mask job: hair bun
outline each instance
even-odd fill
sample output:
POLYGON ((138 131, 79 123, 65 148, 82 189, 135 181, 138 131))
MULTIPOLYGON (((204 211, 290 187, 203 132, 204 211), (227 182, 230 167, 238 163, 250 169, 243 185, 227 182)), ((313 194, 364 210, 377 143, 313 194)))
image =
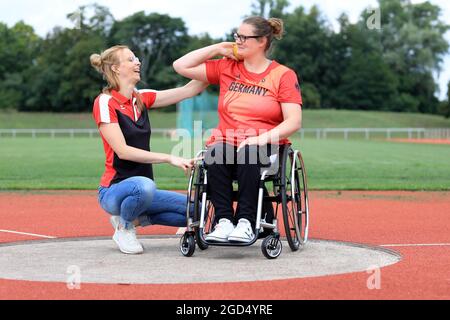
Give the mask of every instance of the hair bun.
POLYGON ((282 39, 284 32, 284 25, 283 20, 282 20, 278 18, 270 18, 269 17, 268 22, 272 28, 274 37, 279 40, 282 39))
POLYGON ((102 73, 102 60, 100 55, 98 54, 92 54, 90 57, 90 61, 92 66, 99 72, 102 73))

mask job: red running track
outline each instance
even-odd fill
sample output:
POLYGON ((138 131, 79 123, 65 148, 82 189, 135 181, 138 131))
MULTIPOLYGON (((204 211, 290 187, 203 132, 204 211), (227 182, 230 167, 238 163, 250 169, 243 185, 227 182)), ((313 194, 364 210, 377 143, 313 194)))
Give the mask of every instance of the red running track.
MULTIPOLYGON (((381 269, 381 289, 367 289, 369 274, 365 272, 309 278, 253 282, 201 284, 134 285, 82 284, 81 290, 69 290, 65 283, 54 283, 8 280, 0 280, 0 299, 199 299, 418 299, 450 299, 450 192, 422 192, 384 191, 380 192, 358 191, 328 192, 310 192, 311 228, 309 237, 384 246, 401 254, 402 262, 381 269)), ((98 206, 95 191, 50 191, 49 192, 0 192, 0 243, 43 239, 36 236, 9 233, 4 231, 16 231, 61 238, 111 236, 112 232, 107 215, 98 206)), ((176 228, 153 226, 146 229, 140 229, 139 234, 175 234, 176 228)))

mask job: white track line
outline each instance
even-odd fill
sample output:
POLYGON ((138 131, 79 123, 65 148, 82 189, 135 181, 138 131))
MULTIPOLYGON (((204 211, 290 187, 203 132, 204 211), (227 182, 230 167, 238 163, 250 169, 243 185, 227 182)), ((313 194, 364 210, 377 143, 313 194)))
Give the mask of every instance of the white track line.
POLYGON ((187 228, 186 227, 182 227, 177 230, 176 235, 183 235, 185 232, 187 228))
POLYGON ((420 247, 437 246, 450 246, 450 243, 432 243, 428 244, 393 244, 379 245, 382 247, 420 247))
POLYGON ((51 239, 56 239, 56 237, 43 235, 28 233, 15 231, 7 230, 0 230, 0 232, 9 233, 24 235, 28 235, 31 236, 44 238, 51 239))

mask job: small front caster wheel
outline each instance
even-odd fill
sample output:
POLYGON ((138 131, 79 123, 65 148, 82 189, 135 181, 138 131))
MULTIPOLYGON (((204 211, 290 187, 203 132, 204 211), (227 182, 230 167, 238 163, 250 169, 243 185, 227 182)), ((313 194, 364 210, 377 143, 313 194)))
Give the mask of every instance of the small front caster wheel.
POLYGON ((281 254, 282 250, 282 244, 279 238, 272 235, 270 235, 264 239, 261 246, 262 252, 266 258, 271 259, 275 259, 281 254))
POLYGON ((183 255, 187 257, 191 257, 194 253, 195 249, 195 242, 194 235, 193 235, 189 233, 185 233, 181 239, 180 242, 180 250, 183 255))

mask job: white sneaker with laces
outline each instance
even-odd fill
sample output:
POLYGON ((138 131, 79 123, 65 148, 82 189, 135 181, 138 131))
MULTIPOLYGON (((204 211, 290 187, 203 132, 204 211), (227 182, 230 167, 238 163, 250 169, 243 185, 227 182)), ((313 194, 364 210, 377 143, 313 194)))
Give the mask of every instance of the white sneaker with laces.
POLYGON ((254 233, 250 222, 246 219, 242 218, 243 219, 240 219, 236 227, 232 233, 228 236, 228 240, 230 241, 241 242, 247 243, 252 241, 254 237, 254 233))
POLYGON ((138 254, 143 253, 143 247, 139 242, 136 237, 136 232, 134 227, 131 229, 125 229, 122 225, 118 225, 114 234, 113 239, 119 247, 120 251, 126 254, 138 254))
POLYGON ((214 231, 209 234, 205 237, 205 240, 208 241, 227 242, 228 240, 228 236, 233 232, 234 228, 234 226, 230 220, 222 217, 216 225, 214 231))

